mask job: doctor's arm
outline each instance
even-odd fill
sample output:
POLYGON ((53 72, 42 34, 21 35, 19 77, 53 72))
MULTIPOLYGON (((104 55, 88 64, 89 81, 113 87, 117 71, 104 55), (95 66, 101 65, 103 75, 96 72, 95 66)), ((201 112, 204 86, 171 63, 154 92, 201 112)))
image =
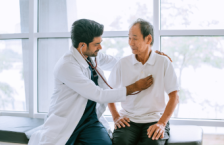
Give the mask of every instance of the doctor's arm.
POLYGON ((63 84, 61 85, 66 85, 82 96, 86 98, 94 101, 100 103, 107 103, 124 101, 126 98, 126 96, 136 91, 140 91, 145 89, 149 87, 151 83, 150 78, 151 77, 147 77, 136 82, 128 86, 116 89, 103 89, 98 86, 96 86, 94 82, 84 75, 84 74, 78 64, 70 63, 72 62, 67 62, 56 67, 54 73, 56 78, 62 82, 63 84))
POLYGON ((97 61, 100 67, 104 70, 108 71, 112 70, 113 66, 114 67, 118 60, 114 57, 110 55, 109 55, 99 52, 97 57, 97 61))

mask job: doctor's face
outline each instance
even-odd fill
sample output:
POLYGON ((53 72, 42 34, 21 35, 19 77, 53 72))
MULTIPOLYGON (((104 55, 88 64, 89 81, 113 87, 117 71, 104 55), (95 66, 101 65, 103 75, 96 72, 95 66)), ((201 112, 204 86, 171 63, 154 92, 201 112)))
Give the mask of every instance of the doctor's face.
POLYGON ((149 48, 151 41, 150 42, 151 35, 149 35, 144 38, 143 37, 142 33, 141 32, 140 24, 136 24, 132 26, 129 31, 129 44, 132 50, 133 55, 134 54, 138 54, 136 55, 143 53, 145 53, 149 48))
POLYGON ((102 47, 101 45, 102 39, 102 37, 101 36, 99 37, 94 37, 93 41, 90 43, 89 44, 89 45, 86 50, 85 53, 86 56, 93 57, 97 56, 97 55, 100 49, 101 51, 102 47))

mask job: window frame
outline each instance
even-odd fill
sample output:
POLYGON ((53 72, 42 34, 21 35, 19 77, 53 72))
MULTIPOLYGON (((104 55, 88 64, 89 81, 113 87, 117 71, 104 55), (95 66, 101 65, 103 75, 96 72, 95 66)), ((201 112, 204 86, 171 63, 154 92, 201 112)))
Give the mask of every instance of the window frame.
MULTIPOLYGON (((29 76, 29 86, 30 84, 29 96, 26 96, 26 102, 28 110, 26 112, 4 111, 0 111, 0 116, 17 116, 21 117, 40 118, 44 118, 47 113, 39 113, 37 110, 38 106, 37 91, 37 51, 38 47, 37 45, 38 39, 45 38, 70 38, 70 32, 62 32, 54 33, 56 32, 45 33, 41 33, 37 32, 38 20, 38 0, 29 0, 29 33, 9 34, 0 34, 0 40, 15 39, 28 39, 30 49, 31 49, 29 57, 31 63, 29 67, 31 68, 29 76)), ((153 18, 154 34, 155 38, 154 43, 153 50, 160 50, 160 42, 161 37, 166 36, 224 36, 224 29, 216 30, 160 30, 160 0, 153 0, 153 18)), ((224 120, 200 119, 185 119, 171 118, 170 121, 171 124, 182 125, 196 125, 200 126, 219 127, 224 127, 224 120)), ((115 37, 128 37, 128 31, 104 31, 102 38, 115 37)), ((112 116, 105 116, 109 122, 113 122, 112 116)))

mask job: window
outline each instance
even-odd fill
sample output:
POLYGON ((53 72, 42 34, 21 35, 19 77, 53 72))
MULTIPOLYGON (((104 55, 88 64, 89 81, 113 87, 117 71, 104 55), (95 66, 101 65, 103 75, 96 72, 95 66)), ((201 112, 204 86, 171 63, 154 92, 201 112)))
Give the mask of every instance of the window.
POLYGON ((161 22, 160 39, 161 51, 166 53, 174 60, 173 64, 179 79, 180 89, 180 101, 172 117, 179 118, 210 119, 223 119, 224 104, 222 103, 222 97, 224 94, 221 90, 221 86, 223 86, 223 79, 222 75, 224 72, 224 40, 223 31, 217 30, 215 29, 224 29, 223 20, 219 14, 223 9, 219 6, 221 2, 220 0, 203 0, 192 1, 185 0, 181 1, 175 0, 161 0, 161 22), (210 10, 212 9, 212 13, 208 11, 208 5, 210 10))
POLYGON ((15 111, 25 111, 27 110, 26 101, 27 92, 29 91, 28 79, 29 71, 29 61, 28 57, 29 53, 29 50, 27 46, 28 40, 26 39, 11 39, 7 40, 0 40, 0 110, 15 111))
POLYGON ((224 70, 224 50, 223 46, 224 42, 224 37, 214 36, 190 36, 169 37, 161 37, 161 50, 170 56, 173 60, 173 64, 177 74, 179 82, 180 88, 179 97, 180 95, 180 102, 176 108, 173 116, 180 118, 186 118, 209 119, 224 119, 223 112, 224 114, 224 102, 223 98, 224 94, 222 88, 224 85, 224 76, 223 78, 224 70))
POLYGON ((161 29, 164 30, 172 30, 183 29, 181 30, 190 29, 223 29, 224 23, 224 19, 220 18, 220 14, 224 12, 224 10, 221 3, 224 1, 220 0, 181 0, 183 1, 177 0, 161 0, 161 29))
POLYGON ((29 12, 29 8, 28 4, 29 4, 28 0, 1 0, 0 3, 0 17, 1 21, 0 26, 0 32, 1 34, 14 33, 27 33, 29 29, 28 16, 29 12))
POLYGON ((30 56, 31 51, 29 48, 29 41, 25 35, 27 34, 20 35, 22 33, 27 33, 29 29, 28 23, 29 5, 28 0, 18 1, 20 0, 6 0, 8 1, 0 0, 0 17, 1 21, 0 26, 0 111, 8 111, 13 112, 15 111, 20 112, 24 112, 28 111, 29 106, 29 102, 30 86, 30 70, 32 70, 30 62, 30 56))
MULTIPOLYGON (((130 24, 139 17, 150 21, 154 27, 154 43, 153 50, 160 50, 171 56, 181 86, 180 95, 180 102, 173 115, 170 123, 185 124, 193 124, 203 126, 207 133, 223 134, 224 106, 222 86, 224 86, 224 20, 221 15, 224 11, 222 8, 222 0, 133 0, 131 1, 125 0, 32 0, 1 0, 0 5, 0 104, 1 115, 9 115, 42 118, 48 110, 50 98, 53 91, 53 69, 55 64, 62 54, 68 50, 71 44, 70 37, 71 26, 74 21, 81 18, 91 19, 105 25, 102 44, 103 48, 102 52, 112 55, 119 58, 131 54, 128 43, 128 32, 130 24)), ((108 120, 113 121, 108 108, 105 113, 108 120)), ((111 73, 105 71, 106 78, 111 73)), ((116 103, 119 110, 121 108, 120 104, 116 103)))
POLYGON ((104 31, 126 31, 129 29, 129 25, 136 19, 140 17, 152 21, 153 15, 152 16, 153 6, 153 0, 132 0, 131 2, 127 0, 111 0, 107 1, 103 0, 93 0, 95 1, 87 0, 65 0, 67 1, 59 0, 39 0, 39 32, 70 32, 72 23, 76 20, 84 18, 87 19, 91 19, 103 24, 105 25, 104 31))

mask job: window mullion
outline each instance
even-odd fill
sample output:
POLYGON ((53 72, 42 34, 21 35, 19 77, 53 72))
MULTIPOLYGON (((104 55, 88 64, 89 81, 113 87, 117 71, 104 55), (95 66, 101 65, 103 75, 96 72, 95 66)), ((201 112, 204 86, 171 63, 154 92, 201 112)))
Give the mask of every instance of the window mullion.
POLYGON ((37 97, 36 99, 37 93, 37 72, 37 39, 34 35, 34 34, 37 30, 37 10, 38 0, 29 0, 29 37, 30 53, 29 57, 30 61, 29 66, 31 69, 30 68, 29 79, 29 84, 30 88, 29 92, 29 96, 26 96, 27 100, 27 107, 29 111, 29 115, 30 117, 34 117, 34 113, 36 113, 37 107, 37 97))
POLYGON ((17 34, 0 34, 0 40, 3 39, 24 39, 29 38, 29 34, 27 33, 21 33, 17 34))
POLYGON ((153 0, 153 19, 154 35, 154 39, 153 50, 160 50, 160 36, 159 31, 160 33, 159 29, 160 31, 160 0, 153 0))
POLYGON ((224 34, 224 30, 160 30, 160 36, 223 36, 224 34))

